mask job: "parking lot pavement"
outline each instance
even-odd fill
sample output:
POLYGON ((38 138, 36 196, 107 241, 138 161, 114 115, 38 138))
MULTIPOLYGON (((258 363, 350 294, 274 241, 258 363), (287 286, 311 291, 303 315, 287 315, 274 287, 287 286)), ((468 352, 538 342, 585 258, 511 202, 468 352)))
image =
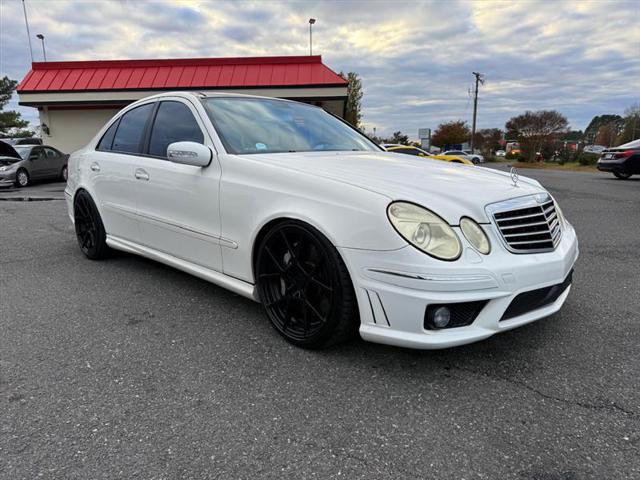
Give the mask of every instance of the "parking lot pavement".
POLYGON ((0 188, 0 201, 35 201, 58 200, 64 199, 64 190, 66 183, 64 182, 52 182, 50 183, 37 183, 25 188, 11 187, 4 187, 0 188))
POLYGON ((562 311, 550 318, 472 345, 441 351, 418 352, 357 341, 324 351, 305 351, 286 344, 268 324, 258 305, 198 279, 156 263, 122 253, 102 263, 84 259, 78 249, 62 201, 0 202, 0 478, 156 478, 327 478, 606 479, 640 478, 640 275, 637 256, 640 249, 640 181, 618 181, 606 175, 529 170, 525 174, 538 179, 551 190, 578 231, 581 249, 573 289, 562 311))

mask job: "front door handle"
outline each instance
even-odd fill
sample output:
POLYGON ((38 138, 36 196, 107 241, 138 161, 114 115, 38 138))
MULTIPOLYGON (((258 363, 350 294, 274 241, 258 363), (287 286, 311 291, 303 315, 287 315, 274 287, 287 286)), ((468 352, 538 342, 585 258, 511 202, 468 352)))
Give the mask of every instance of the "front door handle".
POLYGON ((90 169, 95 172, 99 172, 100 171, 100 167, 99 164, 98 164, 94 162, 94 163, 91 164, 90 169))
POLYGON ((134 174, 136 179, 148 181, 149 179, 149 175, 145 170, 141 169, 136 169, 134 174))

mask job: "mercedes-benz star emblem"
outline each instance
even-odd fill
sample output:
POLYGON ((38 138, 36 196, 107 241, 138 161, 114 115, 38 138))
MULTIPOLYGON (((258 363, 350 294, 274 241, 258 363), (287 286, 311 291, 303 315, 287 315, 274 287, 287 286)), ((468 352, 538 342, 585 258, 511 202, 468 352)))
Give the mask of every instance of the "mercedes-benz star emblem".
POLYGON ((515 167, 512 167, 510 170, 511 179, 513 183, 514 186, 517 186, 519 178, 517 171, 515 167))

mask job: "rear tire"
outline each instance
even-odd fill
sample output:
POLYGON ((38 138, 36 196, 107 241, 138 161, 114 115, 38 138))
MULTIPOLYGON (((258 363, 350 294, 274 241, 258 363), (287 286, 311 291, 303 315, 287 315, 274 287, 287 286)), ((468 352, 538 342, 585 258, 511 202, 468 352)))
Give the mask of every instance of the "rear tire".
POLYGON ((616 178, 624 180, 629 179, 632 175, 632 174, 624 172, 615 172, 613 173, 616 178))
POLYGON ((28 186, 30 182, 30 177, 28 173, 25 169, 19 169, 16 174, 16 178, 15 185, 20 188, 28 186))
POLYGON ((255 270, 259 297, 274 328, 286 339, 293 344, 305 348, 321 348, 348 340, 357 334, 359 319, 355 294, 348 271, 337 250, 322 233, 309 225, 295 220, 288 220, 274 226, 263 238, 258 246, 255 270))
POLYGON ((97 260, 106 258, 110 255, 111 250, 106 243, 106 234, 102 220, 95 204, 88 192, 82 190, 76 196, 74 202, 74 220, 77 239, 82 252, 88 259, 97 260))

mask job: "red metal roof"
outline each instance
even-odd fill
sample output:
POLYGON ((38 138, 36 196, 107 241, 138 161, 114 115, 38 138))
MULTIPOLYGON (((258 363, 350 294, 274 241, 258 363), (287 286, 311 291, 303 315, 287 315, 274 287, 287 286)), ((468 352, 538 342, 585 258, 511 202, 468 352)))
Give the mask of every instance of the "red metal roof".
POLYGON ((20 93, 94 91, 115 90, 147 90, 227 88, 325 86, 345 86, 347 82, 322 63, 321 56, 287 56, 281 57, 209 58, 179 59, 46 62, 33 62, 32 68, 16 89, 20 93))

